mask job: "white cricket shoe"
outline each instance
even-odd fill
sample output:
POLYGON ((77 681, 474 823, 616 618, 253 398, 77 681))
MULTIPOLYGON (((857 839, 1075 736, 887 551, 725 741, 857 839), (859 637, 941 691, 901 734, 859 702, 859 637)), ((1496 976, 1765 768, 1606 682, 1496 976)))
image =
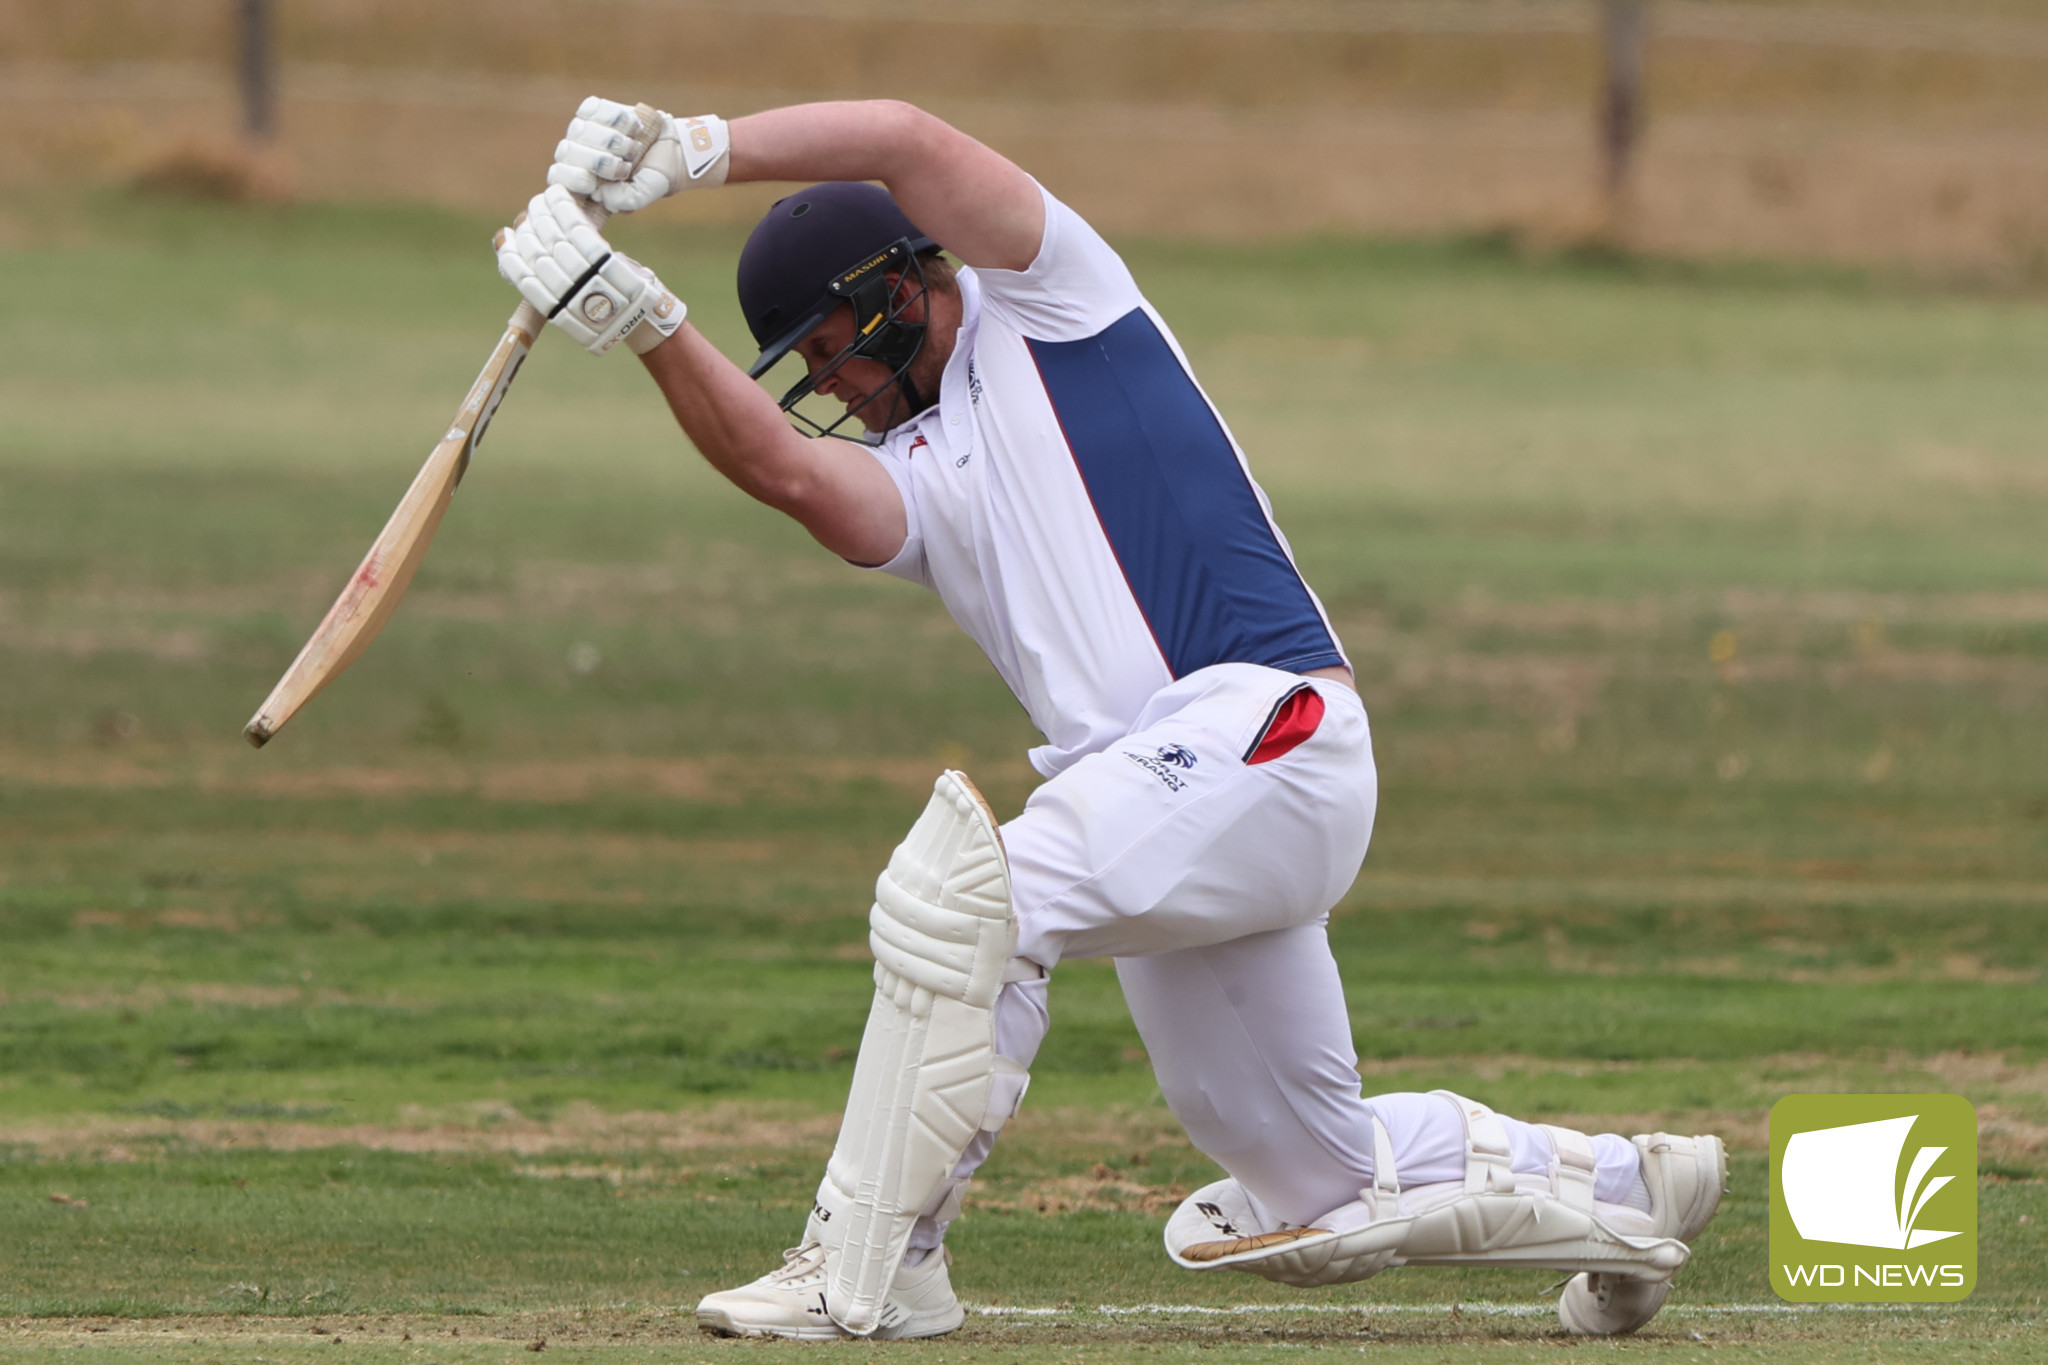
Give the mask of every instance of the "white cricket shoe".
MULTIPOLYGON (((1683 1137, 1658 1132, 1632 1138, 1641 1158, 1641 1173, 1649 1193, 1651 1210, 1640 1218, 1648 1235, 1673 1238, 1689 1244, 1714 1216, 1726 1186, 1726 1154, 1721 1138, 1710 1135, 1683 1137)), ((1670 1288, 1669 1281, 1651 1281, 1608 1274, 1579 1273, 1567 1282, 1559 1301, 1559 1318, 1566 1332, 1578 1335, 1610 1336, 1631 1333, 1648 1323, 1662 1307, 1670 1288)), ((1633 1226, 1616 1230, 1635 1234, 1639 1229, 1633 1226)))
MULTIPOLYGON (((834 1253, 815 1241, 784 1251, 784 1266, 749 1284, 705 1296, 696 1308, 700 1327, 715 1334, 743 1337, 775 1337, 800 1340, 838 1340, 852 1337, 829 1314, 826 1295, 834 1253)), ((918 1266, 900 1265, 881 1310, 879 1327, 866 1339, 881 1340, 931 1337, 951 1332, 961 1326, 965 1315, 952 1289, 947 1271, 948 1254, 943 1249, 926 1255, 918 1266)))

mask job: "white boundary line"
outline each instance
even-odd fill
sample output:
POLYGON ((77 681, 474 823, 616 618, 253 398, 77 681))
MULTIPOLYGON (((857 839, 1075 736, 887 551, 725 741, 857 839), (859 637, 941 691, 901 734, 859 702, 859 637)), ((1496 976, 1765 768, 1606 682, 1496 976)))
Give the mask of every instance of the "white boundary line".
MULTIPOLYGON (((1055 1318, 1088 1316, 1123 1317, 1321 1315, 1370 1317, 1398 1315, 1500 1317, 1549 1317, 1556 1312, 1554 1303, 1506 1303, 1487 1301, 1464 1301, 1453 1303, 1267 1304, 1212 1305, 1151 1303, 1131 1305, 1055 1306, 978 1305, 968 1310, 980 1317, 1055 1318)), ((1911 1314, 1937 1308, 1953 1311, 1958 1305, 1737 1303, 1717 1305, 1674 1305, 1664 1309, 1662 1316, 1697 1317, 1742 1316, 1789 1316, 1825 1313, 1911 1314)))

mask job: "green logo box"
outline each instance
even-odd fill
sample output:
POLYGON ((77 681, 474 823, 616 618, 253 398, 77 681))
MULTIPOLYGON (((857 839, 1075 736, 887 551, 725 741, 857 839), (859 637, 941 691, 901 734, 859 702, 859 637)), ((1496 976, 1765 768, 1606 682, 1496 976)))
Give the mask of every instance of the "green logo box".
POLYGON ((1977 1279, 1977 1122, 1974 1108, 1959 1095, 1790 1095, 1770 1110, 1770 1271, 1773 1290, 1784 1300, 1803 1303, 1881 1302, 1886 1303, 1954 1302, 1970 1295, 1977 1279))

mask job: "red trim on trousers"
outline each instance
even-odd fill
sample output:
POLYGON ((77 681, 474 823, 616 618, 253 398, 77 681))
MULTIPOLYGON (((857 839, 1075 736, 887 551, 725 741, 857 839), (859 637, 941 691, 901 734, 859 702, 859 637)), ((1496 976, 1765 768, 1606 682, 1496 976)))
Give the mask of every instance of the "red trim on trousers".
POLYGON ((1312 686, 1302 685, 1282 699, 1243 760, 1248 766, 1280 758, 1313 736, 1325 714, 1325 702, 1312 686))

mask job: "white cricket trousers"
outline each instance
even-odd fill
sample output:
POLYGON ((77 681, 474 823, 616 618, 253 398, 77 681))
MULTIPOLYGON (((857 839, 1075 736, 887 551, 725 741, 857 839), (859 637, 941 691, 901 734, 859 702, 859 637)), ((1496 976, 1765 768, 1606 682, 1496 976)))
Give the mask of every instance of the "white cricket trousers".
MULTIPOLYGON (((1153 696, 1126 738, 1076 763, 1034 791, 1020 816, 1003 827, 1019 930, 1018 955, 1050 972, 1066 957, 1111 957, 1165 1100, 1194 1143, 1278 1217, 1302 1225, 1352 1200, 1373 1179, 1371 1113, 1388 1126, 1403 1187, 1465 1178, 1463 1120, 1453 1103, 1417 1093, 1363 1097, 1343 989, 1326 934, 1327 913, 1349 889, 1364 859, 1378 792, 1366 713, 1357 693, 1340 684, 1247 664, 1224 664, 1191 673, 1153 696)), ((1029 1066, 1049 1024, 1045 978, 1006 984, 996 1006, 997 1051, 1029 1066)), ((1626 1139, 1596 1137, 1597 1198, 1623 1203, 1637 1175, 1638 1156, 1626 1139)), ((1518 1171, 1547 1171, 1552 1148, 1540 1129, 1506 1117, 1518 1171)), ((993 1139, 984 1134, 954 1172, 965 1177, 986 1157, 993 1139)), ((928 1220, 913 1234, 912 1247, 935 1247, 944 1229, 928 1220)))

